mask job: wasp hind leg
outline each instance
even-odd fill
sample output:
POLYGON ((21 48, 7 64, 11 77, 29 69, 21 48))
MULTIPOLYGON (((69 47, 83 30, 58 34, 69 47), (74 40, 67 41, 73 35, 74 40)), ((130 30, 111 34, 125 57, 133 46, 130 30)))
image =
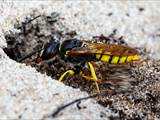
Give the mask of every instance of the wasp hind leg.
POLYGON ((81 73, 81 76, 87 80, 91 80, 95 82, 96 87, 98 95, 99 93, 100 95, 100 91, 98 83, 99 81, 97 78, 93 65, 89 62, 88 61, 89 68, 90 66, 91 76, 93 77, 85 76, 85 75, 81 73))

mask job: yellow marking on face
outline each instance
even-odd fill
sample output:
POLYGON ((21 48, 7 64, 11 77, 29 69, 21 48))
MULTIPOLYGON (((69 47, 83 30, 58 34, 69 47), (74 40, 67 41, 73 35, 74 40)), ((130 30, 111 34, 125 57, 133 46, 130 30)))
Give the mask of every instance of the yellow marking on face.
POLYGON ((132 59, 134 61, 136 61, 140 59, 140 57, 138 55, 134 55, 132 59))
POLYGON ((108 55, 103 55, 101 59, 102 62, 104 62, 108 63, 110 58, 110 56, 108 55))
POLYGON ((65 55, 68 55, 69 51, 66 51, 65 55))
POLYGON ((126 56, 122 56, 119 61, 119 63, 125 63, 127 57, 126 56))
POLYGON ((133 56, 132 55, 127 57, 127 62, 129 62, 133 61, 133 56))
POLYGON ((113 56, 111 62, 113 64, 117 64, 118 60, 119 60, 119 56, 113 56))
POLYGON ((69 51, 66 51, 64 56, 67 57, 68 57, 68 55, 69 51))
POLYGON ((103 50, 97 50, 96 53, 96 59, 100 59, 100 58, 102 51, 103 50))

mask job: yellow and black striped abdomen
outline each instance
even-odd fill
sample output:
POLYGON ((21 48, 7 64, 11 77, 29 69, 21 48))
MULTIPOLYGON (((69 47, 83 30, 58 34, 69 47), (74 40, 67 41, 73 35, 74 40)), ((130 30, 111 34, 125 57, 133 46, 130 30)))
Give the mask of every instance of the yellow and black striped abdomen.
POLYGON ((140 56, 136 54, 134 55, 127 55, 129 56, 125 55, 124 56, 116 55, 112 55, 111 52, 100 50, 98 50, 96 54, 96 58, 97 60, 111 64, 119 64, 130 63, 134 61, 138 61, 140 58, 138 57, 140 56))

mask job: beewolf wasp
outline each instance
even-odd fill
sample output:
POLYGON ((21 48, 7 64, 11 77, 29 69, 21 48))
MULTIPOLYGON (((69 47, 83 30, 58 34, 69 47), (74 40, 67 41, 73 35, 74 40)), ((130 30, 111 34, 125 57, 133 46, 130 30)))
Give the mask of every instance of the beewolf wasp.
POLYGON ((140 57, 139 52, 135 49, 127 46, 114 44, 96 43, 85 42, 81 40, 75 39, 67 39, 69 40, 65 40, 61 43, 61 45, 59 41, 54 41, 54 40, 50 42, 45 45, 43 50, 37 59, 38 62, 51 59, 52 58, 56 55, 59 55, 61 59, 72 64, 74 64, 74 67, 73 68, 68 70, 61 75, 59 79, 59 81, 62 81, 66 75, 73 75, 78 74, 87 80, 90 80, 95 82, 97 93, 100 93, 99 86, 99 84, 98 84, 100 81, 97 77, 94 67, 95 66, 91 63, 98 61, 104 62, 108 64, 123 64, 132 63, 138 61, 140 61, 140 57), (82 69, 87 64, 88 64, 91 74, 91 76, 85 75, 85 74, 82 69))

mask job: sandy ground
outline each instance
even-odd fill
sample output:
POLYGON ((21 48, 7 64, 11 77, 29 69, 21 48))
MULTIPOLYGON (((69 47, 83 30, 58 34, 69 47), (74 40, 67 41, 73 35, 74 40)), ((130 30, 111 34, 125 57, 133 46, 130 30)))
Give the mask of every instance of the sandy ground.
MULTIPOLYGON (((90 38, 94 35, 106 34, 107 35, 111 33, 115 29, 117 29, 117 36, 123 35, 125 40, 131 45, 145 48, 150 51, 150 55, 154 58, 159 58, 160 54, 159 53, 160 48, 159 44, 160 24, 159 19, 160 9, 158 9, 160 3, 155 1, 145 2, 141 2, 133 1, 135 2, 120 1, 114 2, 96 1, 92 2, 88 1, 76 1, 78 2, 70 1, 49 1, 45 2, 31 1, 23 1, 9 2, 1 1, 0 6, 1 17, 0 20, 0 48, 7 46, 6 42, 4 38, 4 32, 13 29, 13 24, 18 20, 23 20, 25 16, 32 12, 37 11, 41 14, 48 14, 55 11, 61 14, 65 19, 63 23, 68 29, 77 31, 80 37, 85 39, 90 38)), ((0 118, 13 119, 23 119, 36 118, 41 119, 50 114, 59 106, 75 99, 83 96, 87 96, 87 93, 81 92, 80 90, 65 86, 65 85, 37 72, 34 68, 16 62, 8 58, 2 50, 0 49, 0 94, 0 118)), ((59 115, 59 118, 80 119, 100 119, 101 113, 105 113, 103 118, 105 119, 112 115, 116 115, 108 109, 103 107, 99 105, 93 100, 88 100, 84 102, 83 101, 82 106, 88 106, 84 109, 80 110, 76 108, 76 104, 70 107, 63 111, 63 114, 59 115)))

